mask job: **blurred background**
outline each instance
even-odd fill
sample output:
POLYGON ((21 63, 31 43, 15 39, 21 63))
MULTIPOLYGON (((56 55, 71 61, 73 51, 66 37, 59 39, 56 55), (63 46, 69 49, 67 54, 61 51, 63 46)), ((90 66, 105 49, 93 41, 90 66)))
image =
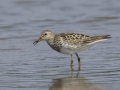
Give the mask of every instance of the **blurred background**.
POLYGON ((119 90, 120 86, 120 40, 120 0, 61 0, 0 0, 0 90, 119 90), (78 53, 81 58, 81 67, 79 72, 78 67, 77 59, 75 56, 75 60, 73 68, 70 68, 69 63, 70 65, 70 56, 65 55, 57 53, 48 46, 46 42, 42 42, 33 47, 33 42, 39 37, 41 32, 46 29, 51 31, 55 34, 63 32, 75 32, 90 35, 90 36, 95 35, 101 35, 110 34, 112 38, 108 40, 95 45, 88 50, 78 53))

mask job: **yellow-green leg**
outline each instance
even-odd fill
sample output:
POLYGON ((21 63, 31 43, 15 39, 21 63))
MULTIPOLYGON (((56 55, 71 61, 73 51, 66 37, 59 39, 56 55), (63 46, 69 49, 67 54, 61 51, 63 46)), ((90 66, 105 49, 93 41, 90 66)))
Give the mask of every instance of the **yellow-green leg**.
POLYGON ((76 55, 78 59, 78 63, 80 66, 80 58, 76 52, 76 55))
POLYGON ((73 56, 71 53, 71 62, 70 66, 72 66, 74 61, 73 56))

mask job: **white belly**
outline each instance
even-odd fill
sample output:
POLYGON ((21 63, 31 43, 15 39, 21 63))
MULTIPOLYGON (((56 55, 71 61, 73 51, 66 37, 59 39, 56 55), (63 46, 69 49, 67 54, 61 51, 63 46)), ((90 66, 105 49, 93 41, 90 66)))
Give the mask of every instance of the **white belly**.
POLYGON ((82 51, 86 49, 91 47, 93 45, 86 45, 88 46, 84 45, 86 46, 74 47, 62 47, 60 51, 60 53, 67 54, 74 54, 82 51))

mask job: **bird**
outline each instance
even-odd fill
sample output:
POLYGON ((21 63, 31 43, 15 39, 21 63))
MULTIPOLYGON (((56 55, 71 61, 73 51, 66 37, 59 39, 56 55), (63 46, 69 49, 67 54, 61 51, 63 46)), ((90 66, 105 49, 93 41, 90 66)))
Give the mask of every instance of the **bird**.
POLYGON ((78 53, 88 48, 89 48, 94 45, 94 44, 108 39, 111 38, 110 35, 104 35, 94 36, 90 36, 82 34, 69 32, 61 33, 57 34, 53 34, 50 30, 44 30, 41 34, 39 38, 32 44, 36 45, 38 42, 42 41, 46 41, 51 48, 56 51, 63 54, 70 55, 71 57, 71 61, 70 66, 72 66, 74 61, 73 54, 75 54, 76 55, 78 60, 78 64, 80 65, 80 56, 79 58, 78 53))

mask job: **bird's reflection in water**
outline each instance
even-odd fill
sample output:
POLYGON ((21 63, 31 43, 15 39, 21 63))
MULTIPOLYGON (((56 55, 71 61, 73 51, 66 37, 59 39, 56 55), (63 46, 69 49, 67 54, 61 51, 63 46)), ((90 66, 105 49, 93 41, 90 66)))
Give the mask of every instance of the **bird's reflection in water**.
MULTIPOLYGON (((81 64, 79 64, 78 67, 78 73, 81 69, 81 64)), ((70 65, 71 71, 72 72, 74 72, 73 66, 70 65)))
POLYGON ((73 76, 66 78, 68 77, 64 78, 58 78, 53 80, 52 83, 52 84, 49 88, 49 90, 106 90, 106 89, 102 87, 104 86, 94 84, 91 82, 87 80, 82 77, 79 77, 80 73, 80 68, 78 65, 78 70, 77 75, 74 75, 74 71, 72 66, 71 69, 71 75, 73 76))

